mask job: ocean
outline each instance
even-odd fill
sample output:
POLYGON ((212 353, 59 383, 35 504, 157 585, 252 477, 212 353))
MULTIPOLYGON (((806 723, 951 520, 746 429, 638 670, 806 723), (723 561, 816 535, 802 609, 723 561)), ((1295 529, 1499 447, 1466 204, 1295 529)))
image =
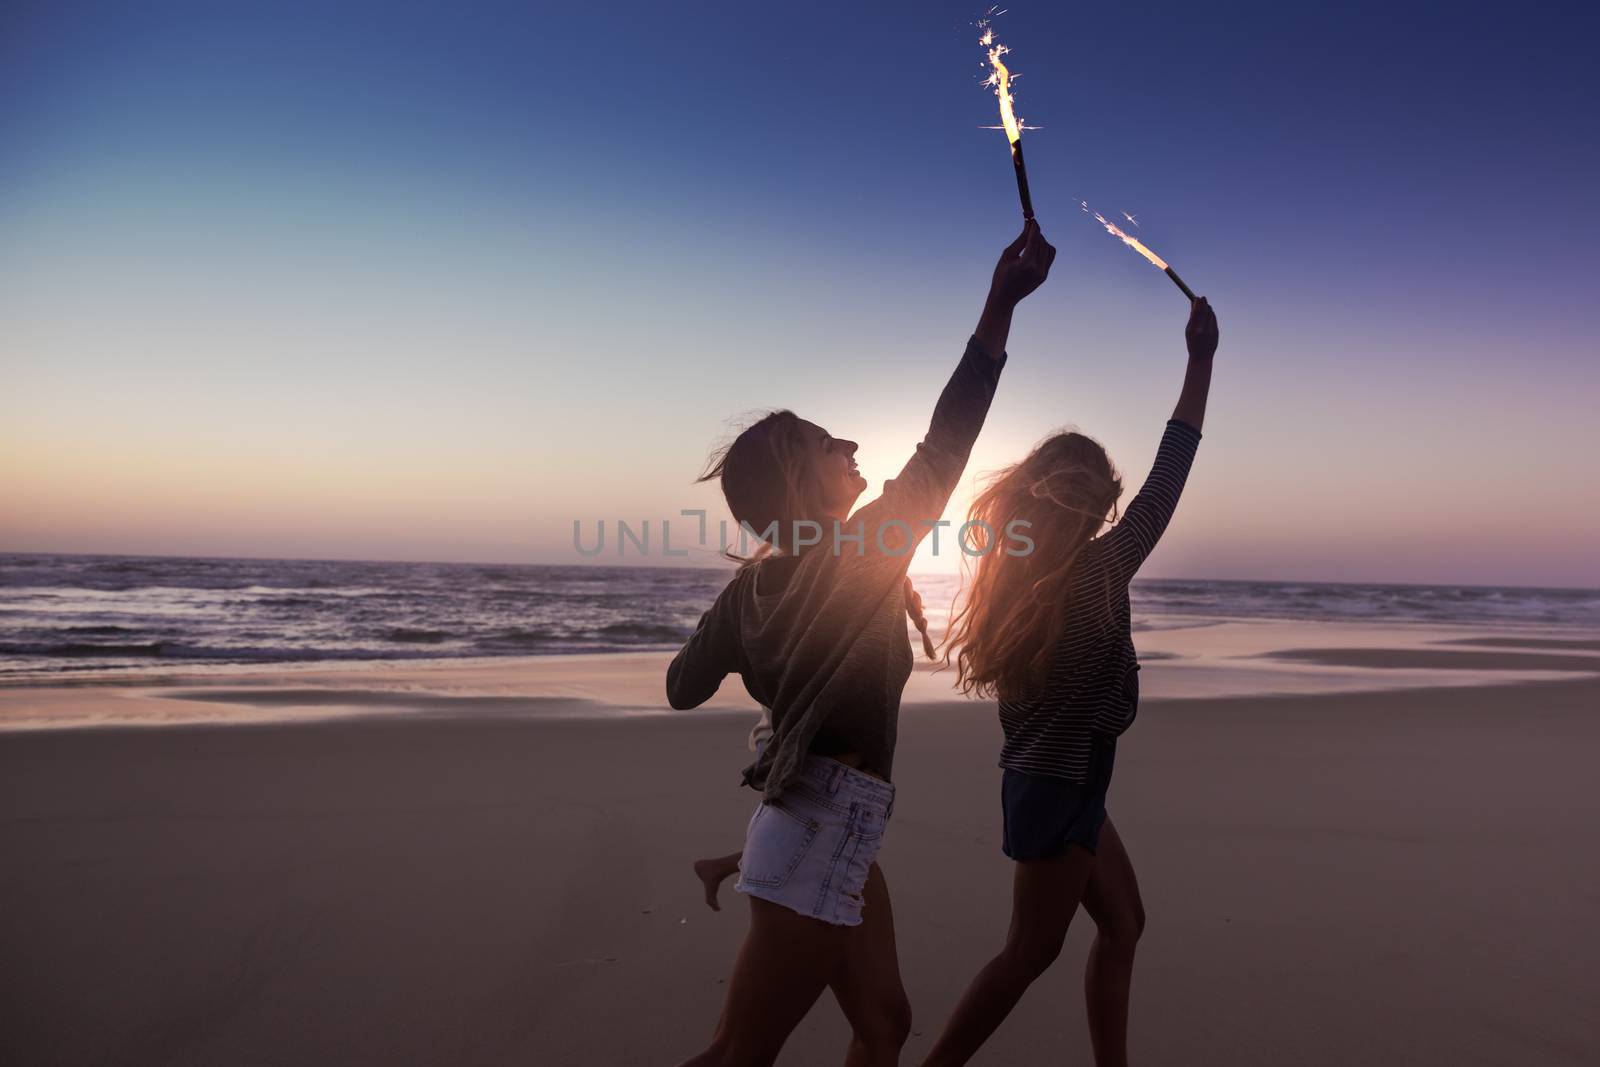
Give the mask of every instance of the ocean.
MULTIPOLYGON (((371 562, 29 554, 0 554, 0 675, 16 679, 65 671, 162 670, 178 665, 461 658, 673 649, 686 637, 729 577, 724 569, 371 562)), ((1600 628, 1600 590, 1235 581, 1137 580, 1132 595, 1136 629, 1158 628, 1188 617, 1600 628)), ((915 576, 935 632, 941 630, 958 581, 954 575, 915 576)))

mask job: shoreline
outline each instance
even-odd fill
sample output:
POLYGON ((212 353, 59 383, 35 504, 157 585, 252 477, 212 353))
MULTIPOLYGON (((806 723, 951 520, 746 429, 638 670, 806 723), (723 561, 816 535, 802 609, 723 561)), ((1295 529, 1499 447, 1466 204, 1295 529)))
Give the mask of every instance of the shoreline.
MULTIPOLYGON (((236 724, 385 715, 551 717, 684 715, 666 708, 663 680, 672 652, 627 652, 591 654, 228 666, 0 680, 0 733, 121 726, 151 727, 208 722, 236 724)), ((1134 636, 1141 660, 1141 687, 1145 702, 1434 690, 1554 682, 1577 676, 1600 676, 1600 635, 1592 631, 1513 631, 1500 628, 1241 621, 1191 617, 1186 624, 1146 629, 1134 636)), ((919 658, 902 700, 909 705, 963 700, 952 689, 954 674, 919 658)), ((734 675, 704 707, 754 715, 758 708, 734 675)))

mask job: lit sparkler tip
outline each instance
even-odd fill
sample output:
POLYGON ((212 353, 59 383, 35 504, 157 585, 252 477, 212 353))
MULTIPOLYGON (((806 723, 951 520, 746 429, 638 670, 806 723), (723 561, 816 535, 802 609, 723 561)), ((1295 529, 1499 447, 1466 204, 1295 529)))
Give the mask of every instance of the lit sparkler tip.
POLYGON ((985 82, 986 86, 992 86, 999 101, 1002 123, 1012 144, 1017 144, 1021 132, 1018 121, 1014 113, 1014 98, 1010 91, 1011 74, 1001 58, 1010 51, 1004 44, 996 42, 987 48, 988 59, 993 69, 990 78, 985 82))
POLYGON ((1131 224, 1137 227, 1140 225, 1135 216, 1125 211, 1121 212, 1121 213, 1126 220, 1131 224))
POLYGON ((1009 85, 1013 76, 1002 59, 1011 50, 996 40, 989 18, 1006 12, 997 5, 990 8, 976 24, 982 34, 979 43, 984 49, 991 71, 982 84, 993 91, 998 101, 1002 129, 1006 132, 1010 147, 1024 219, 1032 220, 1034 216, 1027 184, 1021 141, 1021 131, 1028 127, 1014 112, 1014 98, 1009 85))
MULTIPOLYGON (((1168 264, 1152 251, 1135 238, 1131 236, 1097 212, 1091 212, 1094 218, 1111 234, 1117 237, 1159 269, 1169 270, 1168 264)), ((1085 203, 1084 210, 1089 211, 1085 203)))

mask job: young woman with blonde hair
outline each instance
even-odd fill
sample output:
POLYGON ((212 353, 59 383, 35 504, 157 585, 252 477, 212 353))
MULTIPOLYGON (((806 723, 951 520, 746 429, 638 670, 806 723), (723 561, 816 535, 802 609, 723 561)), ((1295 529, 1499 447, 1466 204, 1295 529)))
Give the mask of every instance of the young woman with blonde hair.
POLYGON ((846 1064, 895 1064, 909 1030, 910 1010, 900 978, 888 888, 875 860, 892 811, 891 775, 900 697, 914 661, 906 630, 905 578, 915 546, 940 516, 965 467, 999 380, 1013 309, 1047 277, 1054 251, 1031 222, 1001 256, 979 325, 935 406, 928 433, 902 470, 873 502, 853 510, 866 485, 855 466, 856 445, 786 411, 775 412, 744 430, 710 467, 736 520, 759 533, 773 551, 739 570, 668 669, 667 694, 673 708, 695 707, 710 697, 728 674, 739 673, 752 698, 771 711, 772 731, 744 780, 763 795, 747 829, 737 889, 751 898, 750 928, 729 980, 726 1004, 710 1045, 691 1065, 761 1065, 773 1063, 786 1039, 824 990, 831 987, 853 1029, 846 1064))
POLYGON ((1194 303, 1186 332, 1188 367, 1179 400, 1159 446, 1153 470, 1118 522, 1114 510, 1124 488, 1102 446, 1080 433, 1062 433, 1048 438, 1019 463, 998 473, 972 506, 970 518, 995 531, 1024 520, 1034 550, 1023 555, 994 550, 980 557, 955 613, 946 643, 946 663, 953 654, 963 692, 997 698, 1003 734, 1002 769, 1003 852, 1015 862, 1011 924, 1004 947, 975 977, 923 1064, 928 1067, 965 1064, 1060 952, 1069 923, 1081 902, 1098 927, 1086 974, 1086 998, 1095 1062, 1102 1067, 1125 1064, 1128 1008, 1135 946, 1145 918, 1132 863, 1105 810, 1117 739, 1132 723, 1138 702, 1137 661, 1131 638, 1129 584, 1173 516, 1200 438, 1218 333, 1216 317, 1204 297, 1194 303))

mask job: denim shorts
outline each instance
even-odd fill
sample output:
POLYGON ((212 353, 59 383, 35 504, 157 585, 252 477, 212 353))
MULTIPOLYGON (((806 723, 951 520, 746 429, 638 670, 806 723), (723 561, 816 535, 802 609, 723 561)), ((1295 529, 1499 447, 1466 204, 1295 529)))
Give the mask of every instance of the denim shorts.
POLYGON ((1082 784, 1051 776, 1031 774, 1006 768, 1002 779, 1003 852, 1017 862, 1058 858, 1074 843, 1094 855, 1097 850, 1100 831, 1107 818, 1106 801, 1114 763, 1115 739, 1097 737, 1093 744, 1087 782, 1082 784))
POLYGON ((800 778, 776 799, 759 804, 749 823, 736 889, 830 924, 852 926, 860 924, 865 882, 879 849, 893 807, 894 785, 830 759, 810 755, 803 763, 800 778))

